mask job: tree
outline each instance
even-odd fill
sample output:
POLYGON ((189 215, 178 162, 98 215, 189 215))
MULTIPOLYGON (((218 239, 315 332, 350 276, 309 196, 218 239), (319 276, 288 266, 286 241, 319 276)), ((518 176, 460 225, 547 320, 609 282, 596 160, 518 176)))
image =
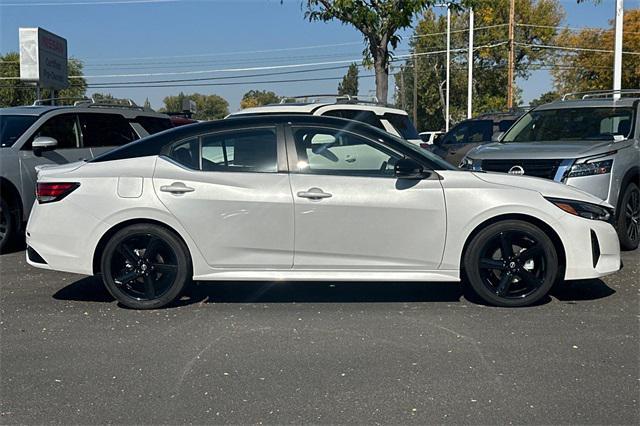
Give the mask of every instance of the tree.
POLYGON ((166 96, 163 101, 166 106, 159 111, 164 112, 181 112, 183 109, 183 100, 187 99, 195 101, 197 112, 193 114, 193 118, 199 120, 213 120, 223 118, 229 114, 228 103, 225 99, 217 95, 207 95, 196 93, 190 94, 186 94, 182 93, 175 96, 166 96))
POLYGON ((260 106, 270 104, 276 103, 280 102, 281 98, 273 92, 264 90, 263 91, 255 90, 250 90, 244 94, 241 100, 240 105, 242 109, 260 106))
POLYGON ((556 100, 560 97, 558 93, 554 91, 549 91, 542 94, 537 98, 530 101, 529 105, 532 107, 552 102, 556 100))
POLYGON ((353 63, 349 67, 346 74, 343 78, 342 82, 338 86, 338 95, 346 95, 357 96, 358 92, 358 68, 357 64, 353 63))
MULTIPOLYGON (((4 55, 0 55, 0 76, 15 78, 11 80, 0 80, 0 107, 16 106, 23 105, 31 105, 36 99, 36 91, 35 86, 26 83, 19 80, 20 73, 19 66, 19 54, 16 52, 10 52, 4 55)), ((56 97, 81 98, 85 96, 86 88, 86 82, 84 78, 74 78, 69 80, 70 85, 67 89, 61 90, 56 92, 56 97)), ((83 65, 78 59, 70 58, 68 62, 68 72, 70 76, 81 76, 83 73, 83 65)), ((51 98, 51 91, 47 89, 41 89, 40 99, 51 98)))
MULTIPOLYGON (((599 90, 610 90, 613 85, 613 53, 607 52, 579 51, 563 51, 558 55, 558 59, 552 70, 556 90, 561 93, 580 91, 599 90)), ((604 30, 596 29, 584 29, 577 32, 565 30, 559 34, 557 44, 561 46, 609 50, 614 46, 614 22, 610 21, 612 28, 604 30)), ((640 52, 640 9, 629 9, 624 12, 623 52, 640 52)), ((622 88, 640 88, 640 54, 622 54, 622 88)))
MULTIPOLYGON (((305 18, 311 21, 330 21, 336 19, 346 24, 350 24, 363 34, 366 47, 363 53, 366 63, 372 63, 375 71, 376 87, 376 96, 381 103, 387 103, 389 66, 392 52, 390 49, 396 49, 400 39, 398 31, 412 26, 413 19, 423 10, 436 4, 438 0, 307 0, 305 18)), ((452 6, 469 3, 476 0, 457 0, 452 6)))
MULTIPOLYGON (((444 127, 444 84, 446 67, 444 51, 446 47, 446 17, 440 16, 429 10, 425 12, 416 27, 410 50, 418 56, 408 60, 402 72, 396 75, 397 96, 396 103, 412 114, 413 110, 413 92, 414 66, 417 66, 418 118, 416 125, 419 129, 436 130, 444 127)), ((476 0, 474 7, 475 15, 475 27, 479 28, 474 35, 474 44, 478 50, 474 52, 474 85, 473 114, 506 110, 508 49, 508 28, 509 0, 476 0)), ((543 26, 541 27, 517 26, 515 35, 517 42, 525 44, 553 44, 557 32, 554 28, 561 22, 564 16, 564 11, 558 0, 516 0, 515 21, 543 26)), ((450 113, 453 123, 466 117, 468 55, 467 51, 454 51, 468 46, 468 11, 452 14, 451 55, 450 98, 450 113)), ((515 75, 520 78, 528 78, 532 70, 553 56, 553 51, 518 45, 515 52, 515 75)), ((520 90, 516 89, 516 101, 520 96, 520 90)))

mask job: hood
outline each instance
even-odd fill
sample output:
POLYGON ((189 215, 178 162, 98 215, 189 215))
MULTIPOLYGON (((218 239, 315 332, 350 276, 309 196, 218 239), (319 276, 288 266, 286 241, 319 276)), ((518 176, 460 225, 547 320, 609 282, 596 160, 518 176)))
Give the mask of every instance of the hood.
POLYGON ((468 153, 468 157, 481 160, 490 159, 563 159, 578 158, 592 155, 596 155, 620 147, 623 142, 616 142, 612 140, 606 141, 592 141, 537 142, 491 143, 479 146, 468 153))
POLYGON ((505 174, 504 173, 474 172, 473 174, 479 179, 488 183, 509 186, 539 192, 543 197, 561 198, 585 202, 600 205, 611 208, 611 206, 598 197, 568 185, 545 179, 526 176, 520 176, 505 174))
POLYGON ((41 177, 61 174, 73 171, 80 167, 86 163, 85 161, 79 161, 60 165, 54 164, 49 164, 39 165, 35 167, 35 169, 39 178, 41 177))

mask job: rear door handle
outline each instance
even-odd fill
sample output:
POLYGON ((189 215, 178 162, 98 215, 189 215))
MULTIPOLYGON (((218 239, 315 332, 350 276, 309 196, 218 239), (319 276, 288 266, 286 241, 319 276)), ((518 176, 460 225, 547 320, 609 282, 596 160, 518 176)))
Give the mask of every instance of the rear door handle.
POLYGON ((303 198, 307 198, 311 200, 318 200, 332 197, 332 194, 328 193, 326 193, 319 188, 313 187, 306 191, 301 191, 297 193, 297 196, 303 198))
POLYGON ((166 192, 176 194, 181 194, 195 191, 195 189, 191 187, 186 186, 184 183, 180 182, 175 182, 170 185, 165 185, 160 187, 161 192, 166 192))

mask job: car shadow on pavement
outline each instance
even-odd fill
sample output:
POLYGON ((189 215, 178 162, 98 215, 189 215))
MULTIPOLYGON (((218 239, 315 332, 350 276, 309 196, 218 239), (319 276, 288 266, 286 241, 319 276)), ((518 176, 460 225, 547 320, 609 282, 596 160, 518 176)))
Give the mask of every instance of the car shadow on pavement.
POLYGON ((559 300, 565 302, 575 302, 601 299, 608 297, 616 293, 616 291, 607 285, 600 279, 592 279, 588 280, 566 281, 554 287, 551 292, 552 295, 559 300))
MULTIPOLYGON (((172 304, 172 308, 199 303, 382 303, 405 302, 458 302, 463 299, 476 304, 485 304, 466 287, 455 283, 437 282, 421 283, 399 282, 395 283, 381 282, 197 282, 190 285, 181 299, 172 304)), ((600 279, 561 283, 550 292, 557 300, 570 303, 604 298, 616 293, 600 279)), ((53 298, 59 300, 109 303, 114 301, 99 279, 94 277, 86 277, 63 288, 54 294, 53 298)), ((551 297, 546 297, 535 305, 544 305, 551 301, 551 297)))

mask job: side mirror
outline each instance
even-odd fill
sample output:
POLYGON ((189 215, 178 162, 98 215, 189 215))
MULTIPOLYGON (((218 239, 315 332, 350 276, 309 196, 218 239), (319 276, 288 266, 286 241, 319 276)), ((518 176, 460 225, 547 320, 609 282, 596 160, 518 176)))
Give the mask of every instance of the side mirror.
POLYGON ((51 137, 37 137, 33 140, 32 144, 32 148, 34 153, 34 155, 38 156, 44 151, 55 149, 57 147, 58 143, 56 139, 51 137))
POLYGON ((397 161, 395 168, 395 175, 397 178, 408 179, 423 179, 429 175, 425 172, 423 166, 411 159, 405 158, 397 161))
POLYGON ((505 132, 496 132, 498 133, 494 133, 491 139, 492 142, 499 142, 502 137, 503 136, 505 132))

